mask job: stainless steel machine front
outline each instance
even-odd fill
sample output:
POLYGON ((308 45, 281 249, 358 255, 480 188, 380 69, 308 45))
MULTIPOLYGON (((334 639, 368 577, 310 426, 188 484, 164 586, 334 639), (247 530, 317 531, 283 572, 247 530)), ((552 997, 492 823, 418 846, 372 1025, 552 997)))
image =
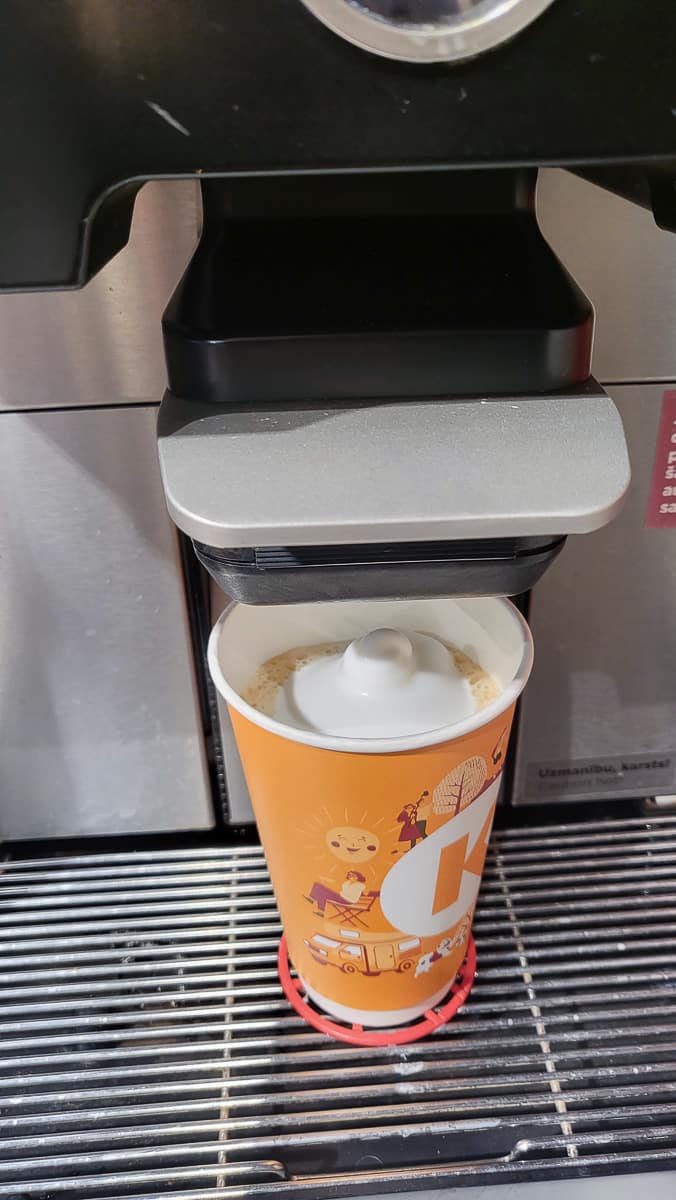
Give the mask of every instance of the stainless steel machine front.
POLYGON ((623 513, 602 532, 567 540, 565 560, 555 564, 533 593, 529 613, 538 649, 534 672, 522 705, 512 797, 515 803, 542 806, 560 801, 601 800, 621 796, 673 795, 676 791, 676 590, 674 586, 674 530, 646 528, 662 399, 676 381, 676 352, 671 331, 676 291, 676 248, 669 235, 656 229, 649 215, 560 171, 541 176, 539 200, 540 221, 552 242, 594 301, 598 317, 593 369, 615 398, 624 424, 632 468, 632 481, 623 513))
POLYGON ((172 187, 150 186, 140 201, 131 245, 84 293, 0 297, 0 825, 2 839, 96 835, 212 827, 215 813, 205 759, 205 727, 197 692, 198 675, 177 540, 164 506, 156 454, 156 402, 163 370, 158 329, 162 306, 195 241, 197 222, 196 191, 191 183, 172 187))

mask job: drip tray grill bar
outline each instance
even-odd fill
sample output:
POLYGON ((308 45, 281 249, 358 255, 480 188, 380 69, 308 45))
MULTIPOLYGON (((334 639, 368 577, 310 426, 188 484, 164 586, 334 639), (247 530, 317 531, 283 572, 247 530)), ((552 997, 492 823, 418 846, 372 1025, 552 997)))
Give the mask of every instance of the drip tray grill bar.
POLYGON ((306 1027, 288 1007, 277 981, 275 955, 280 928, 262 852, 254 846, 164 849, 9 860, 0 864, 0 1198, 106 1200, 121 1197, 325 1198, 676 1168, 676 816, 499 831, 493 837, 475 929, 480 968, 470 1002, 453 1022, 424 1043, 365 1051, 331 1042, 306 1027))

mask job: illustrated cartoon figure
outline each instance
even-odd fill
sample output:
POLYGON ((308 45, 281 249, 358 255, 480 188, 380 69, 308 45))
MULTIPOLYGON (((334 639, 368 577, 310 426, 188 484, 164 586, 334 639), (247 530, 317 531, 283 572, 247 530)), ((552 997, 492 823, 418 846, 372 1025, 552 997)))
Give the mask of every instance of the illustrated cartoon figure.
MULTIPOLYGON (((423 791, 417 802, 405 805, 396 819, 402 826, 398 839, 399 843, 409 842, 409 849, 413 848, 419 840, 427 837, 426 827, 432 808, 432 803, 428 791, 423 791)), ((397 853, 396 849, 391 853, 397 853)))
POLYGON ((507 725, 502 731, 497 741, 496 742, 491 754, 493 765, 497 766, 502 759, 505 747, 504 743, 509 732, 509 728, 507 725))
POLYGON ((416 818, 416 805, 409 803, 403 807, 396 819, 402 826, 398 840, 401 843, 409 842, 409 850, 415 846, 420 838, 420 832, 417 825, 416 818))
POLYGON ((454 938, 446 937, 441 940, 433 952, 424 954, 419 958, 415 973, 416 977, 427 973, 435 962, 450 955, 456 947, 463 945, 467 939, 469 931, 469 921, 462 921, 454 938))
POLYGON ((309 894, 305 899, 316 905, 316 915, 324 917, 327 902, 334 904, 340 911, 360 905, 363 896, 374 899, 380 893, 372 891, 365 891, 366 880, 364 875, 355 869, 347 872, 339 891, 319 881, 314 883, 309 894))
POLYGON ((368 861, 378 852, 380 844, 378 836, 366 829, 354 826, 337 826, 330 829, 326 834, 326 842, 332 853, 340 860, 346 863, 364 863, 368 861))
POLYGON ((422 792, 416 806, 416 822, 422 838, 427 837, 427 823, 432 812, 432 801, 428 790, 422 792))

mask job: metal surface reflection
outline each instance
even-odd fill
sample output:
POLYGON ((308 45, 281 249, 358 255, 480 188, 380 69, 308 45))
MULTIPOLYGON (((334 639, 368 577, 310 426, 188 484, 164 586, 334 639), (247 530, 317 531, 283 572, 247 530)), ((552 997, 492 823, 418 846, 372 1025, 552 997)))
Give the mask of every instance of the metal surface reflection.
POLYGON ((423 62, 457 61, 479 55, 516 35, 549 7, 553 0, 303 0, 307 7, 332 30, 361 48, 386 57, 423 62))

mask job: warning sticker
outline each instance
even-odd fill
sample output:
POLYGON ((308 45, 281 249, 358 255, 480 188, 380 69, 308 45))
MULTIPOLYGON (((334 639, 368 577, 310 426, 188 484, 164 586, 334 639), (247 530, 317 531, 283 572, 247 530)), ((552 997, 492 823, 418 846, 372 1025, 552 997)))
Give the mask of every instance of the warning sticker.
POLYGON ((646 521, 646 528, 676 528, 676 390, 665 392, 657 441, 646 521))

